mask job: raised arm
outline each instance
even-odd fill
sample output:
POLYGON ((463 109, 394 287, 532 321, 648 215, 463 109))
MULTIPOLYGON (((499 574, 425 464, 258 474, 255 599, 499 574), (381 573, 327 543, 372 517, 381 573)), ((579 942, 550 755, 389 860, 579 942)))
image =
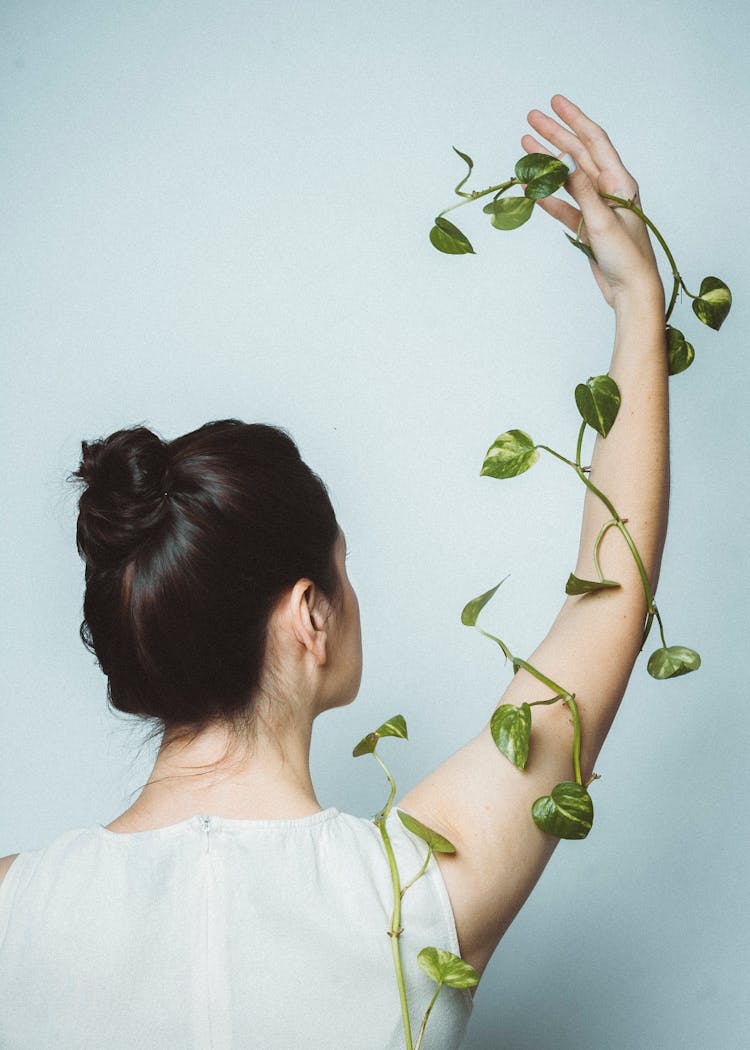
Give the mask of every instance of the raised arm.
MULTIPOLYGON (((591 244, 598 264, 590 263, 598 285, 615 314, 614 350, 609 371, 622 393, 619 415, 606 440, 597 436, 589 477, 628 521, 628 528, 640 552, 653 591, 656 585, 666 530, 669 485, 667 368, 663 291, 645 225, 630 211, 612 208, 598 196, 602 192, 632 199, 639 191, 604 131, 568 100, 556 94, 551 105, 560 122, 534 109, 528 116, 530 126, 559 152, 571 154, 577 166, 564 185, 578 207, 553 197, 537 204, 575 233, 583 216, 583 239, 591 244)), ((463 958, 481 971, 542 872, 558 841, 537 828, 529 815, 534 800, 562 780, 570 780, 572 725, 567 707, 558 704, 533 708, 530 758, 522 772, 500 754, 486 725, 483 731, 402 798, 398 805, 453 840, 456 856, 440 855, 439 860, 453 906, 463 958)), ((529 658, 531 664, 575 694, 582 725, 581 767, 585 784, 617 710, 641 645, 647 603, 638 570, 622 535, 614 527, 606 532, 600 555, 607 577, 622 583, 620 588, 566 599, 547 636, 529 658)), ((594 493, 586 491, 576 576, 595 579, 593 549, 597 534, 611 515, 594 493)), ((525 671, 517 672, 500 703, 544 700, 554 694, 525 671)), ((528 134, 522 140, 526 152, 551 152, 528 134)))

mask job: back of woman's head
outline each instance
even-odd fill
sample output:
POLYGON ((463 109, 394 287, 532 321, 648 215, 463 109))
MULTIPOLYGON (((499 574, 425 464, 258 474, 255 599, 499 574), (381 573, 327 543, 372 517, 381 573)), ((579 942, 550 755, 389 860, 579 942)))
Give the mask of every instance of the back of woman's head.
POLYGON ((167 443, 144 426, 120 430, 103 439, 82 443, 82 462, 73 477, 86 484, 79 501, 77 544, 87 570, 81 637, 107 675, 110 704, 118 710, 156 720, 163 726, 204 727, 216 721, 232 723, 249 717, 248 703, 262 680, 269 617, 278 598, 300 578, 309 577, 335 604, 341 594, 333 549, 339 529, 325 486, 303 461, 293 440, 279 428, 229 419, 210 423, 167 443))

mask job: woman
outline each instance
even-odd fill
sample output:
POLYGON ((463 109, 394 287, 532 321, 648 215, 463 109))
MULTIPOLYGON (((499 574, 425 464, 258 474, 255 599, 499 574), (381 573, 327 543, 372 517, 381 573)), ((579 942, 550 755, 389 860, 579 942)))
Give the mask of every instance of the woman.
MULTIPOLYGON (((83 446, 78 542, 86 567, 83 637, 102 663, 114 707, 152 719, 164 734, 152 775, 135 803, 108 826, 69 831, 46 849, 4 858, 0 898, 0 1045, 10 1047, 124 1047, 401 1048, 405 1042, 386 932, 391 890, 388 867, 374 824, 318 805, 309 771, 310 732, 317 713, 353 701, 361 678, 359 604, 345 572, 345 543, 322 484, 301 460, 290 438, 273 428, 224 420, 167 443, 141 427, 83 446)), ((417 951, 428 944, 454 951, 481 972, 557 845, 530 820, 531 802, 569 774, 571 729, 561 704, 535 708, 531 757, 524 773, 500 757, 487 727, 397 803, 454 842, 457 853, 440 855, 405 899, 401 943, 414 1028, 419 1022, 433 987, 415 964, 417 951)), ((654 589, 666 530, 668 491, 668 405, 663 292, 646 228, 630 211, 609 208, 597 191, 637 199, 638 188, 604 132, 570 101, 556 94, 551 105, 559 121, 534 109, 527 119, 537 135, 576 163, 564 186, 577 206, 549 197, 538 205, 573 232, 580 224, 595 253, 594 276, 617 321, 610 373, 620 388, 623 406, 606 442, 597 438, 590 477, 624 511, 654 589)), ((601 553, 609 575, 623 584, 615 591, 569 598, 530 661, 576 694, 583 728, 582 773, 590 776, 640 649, 646 599, 632 556, 616 530, 608 530, 601 553)), ((456 1050, 470 1011, 470 993, 445 988, 430 1020, 425 1047, 456 1050)), ((608 514, 587 492, 576 575, 591 578, 595 540, 608 514)), ((389 824, 401 873, 418 869, 423 844, 391 818, 389 824)), ((514 676, 501 702, 544 699, 550 694, 523 670, 514 676)), ((528 134, 521 141, 527 152, 550 152, 528 134)))

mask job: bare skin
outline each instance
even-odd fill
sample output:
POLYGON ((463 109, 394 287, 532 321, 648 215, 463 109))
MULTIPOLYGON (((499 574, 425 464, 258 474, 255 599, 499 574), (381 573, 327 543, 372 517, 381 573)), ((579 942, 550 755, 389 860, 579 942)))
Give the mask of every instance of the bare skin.
MULTIPOLYGON (((615 312, 615 341, 610 373, 620 387, 623 407, 606 441, 597 440, 590 477, 626 515, 652 585, 656 586, 666 530, 669 485, 667 372, 664 339, 664 295, 645 226, 632 212, 611 210, 598 196, 598 190, 632 198, 639 189, 604 132, 562 95, 551 99, 556 119, 534 109, 527 119, 538 136, 525 135, 521 142, 527 151, 569 153, 578 167, 564 184, 573 204, 552 197, 537 203, 573 233, 584 216, 583 238, 591 243, 599 263, 591 266, 602 295, 615 312)), ((178 749, 163 743, 149 779, 135 803, 107 827, 122 834, 170 825, 201 812, 245 819, 285 819, 321 811, 310 776, 309 755, 313 719, 322 711, 351 702, 359 689, 362 665, 359 607, 345 569, 345 540, 340 534, 335 553, 344 587, 342 607, 335 610, 310 580, 300 579, 279 602, 270 623, 272 670, 256 702, 259 715, 255 737, 227 759, 223 759, 227 737, 219 727, 206 732, 188 748, 178 749)), ((481 971, 542 872, 557 843, 530 821, 530 805, 557 781, 569 778, 571 728, 565 707, 535 707, 532 756, 523 774, 498 754, 487 726, 399 801, 398 805, 453 840, 458 853, 438 858, 453 907, 462 956, 481 971)), ((600 552, 609 575, 622 583, 620 590, 566 599, 550 631, 533 654, 530 661, 576 694, 583 728, 582 773, 587 778, 615 716, 640 647, 646 600, 630 553, 616 530, 608 531, 600 552)), ((607 511, 587 492, 576 575, 591 578, 594 569, 591 551, 607 511)), ((548 692, 521 670, 498 702, 508 703, 547 698, 548 692)), ((0 878, 15 857, 0 859, 0 878)))

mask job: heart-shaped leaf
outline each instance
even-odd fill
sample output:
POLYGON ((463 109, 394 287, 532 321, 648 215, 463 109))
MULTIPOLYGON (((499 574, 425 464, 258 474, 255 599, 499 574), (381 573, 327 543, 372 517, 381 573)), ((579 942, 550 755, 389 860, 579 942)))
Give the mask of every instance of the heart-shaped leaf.
POLYGON ((519 181, 525 184, 524 195, 533 200, 539 199, 549 196, 562 186, 569 173, 569 168, 559 160, 546 154, 531 153, 519 160, 515 167, 515 174, 519 181))
POLYGON ((537 462, 539 455, 530 436, 521 430, 513 429, 498 436, 487 452, 479 476, 488 476, 501 479, 508 478, 522 474, 533 466, 537 462))
POLYGON ((406 721, 402 715, 396 715, 384 723, 374 731, 366 735, 356 746, 353 751, 353 757, 359 757, 365 754, 374 754, 379 738, 391 736, 408 740, 406 721))
POLYGON ((693 299, 692 306, 694 312, 701 322, 713 329, 718 331, 730 310, 732 301, 731 291, 725 283, 716 277, 710 276, 702 280, 698 297, 693 299))
POLYGON ((668 375, 675 375, 685 370, 692 364, 695 354, 694 348, 685 338, 681 331, 667 324, 666 336, 667 340, 668 375))
POLYGON ((535 202, 527 197, 512 196, 505 198, 500 198, 489 203, 483 208, 483 212, 492 216, 491 220, 493 227, 502 230, 511 230, 520 227, 531 217, 535 202))
POLYGON ((369 754, 374 753, 379 738, 376 732, 371 732, 364 737, 355 747, 353 750, 353 757, 359 757, 365 754, 369 754))
POLYGON ((478 615, 481 610, 490 600, 504 581, 503 580, 494 587, 468 602, 463 609, 461 615, 461 623, 468 626, 475 626, 478 615))
POLYGON ((375 732, 378 737, 382 737, 391 736, 403 739, 408 739, 407 728, 404 717, 400 715, 396 715, 382 724, 375 732))
POLYGON ((588 258, 594 262, 596 262, 596 258, 592 248, 587 244, 567 233, 565 235, 572 245, 584 253, 588 258))
POLYGON ((464 989, 476 986, 479 982, 480 976, 476 970, 458 956, 446 950, 433 947, 426 947, 419 952, 417 959, 420 968, 434 981, 438 984, 444 984, 454 988, 464 989))
POLYGON ((466 236, 457 227, 442 216, 438 216, 435 220, 435 224, 431 230, 429 235, 431 243, 440 251, 449 254, 464 254, 469 253, 474 254, 474 249, 466 236))
POLYGON ((398 815, 403 825, 412 833, 426 842, 433 853, 456 853, 456 848, 450 841, 405 812, 397 810, 398 815))
POLYGON ((698 653, 691 649, 681 646, 671 646, 658 649, 650 656, 647 666, 648 673, 653 677, 659 680, 674 678, 697 670, 701 664, 701 659, 698 653))
POLYGON ((613 425, 620 407, 620 393, 616 383, 608 374, 589 378, 586 384, 578 384, 575 389, 575 401, 581 415, 585 422, 605 438, 613 425))
POLYGON ((569 595, 580 595, 594 592, 602 590, 620 587, 618 582, 608 580, 594 581, 582 579, 577 577, 571 573, 565 587, 565 593, 569 595))
POLYGON ((491 734, 496 745, 502 754, 520 769, 524 769, 528 758, 531 727, 531 710, 529 704, 525 702, 518 706, 507 704, 500 705, 493 713, 490 723, 491 734))
POLYGON ((586 838, 592 826, 594 813, 592 800, 585 788, 575 782, 566 781, 557 784, 549 795, 538 798, 533 804, 532 815, 535 822, 540 829, 558 838, 574 840, 586 838))

